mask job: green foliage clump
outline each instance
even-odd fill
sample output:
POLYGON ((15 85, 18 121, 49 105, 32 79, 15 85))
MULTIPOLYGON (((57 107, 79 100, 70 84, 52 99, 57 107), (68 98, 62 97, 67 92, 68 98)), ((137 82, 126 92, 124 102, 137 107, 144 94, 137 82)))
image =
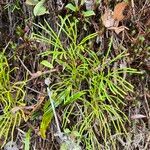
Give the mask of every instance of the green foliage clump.
MULTIPOLYGON (((132 73, 136 73, 138 72, 134 69, 126 67, 111 67, 115 65, 114 64, 127 56, 126 50, 113 58, 110 57, 112 43, 113 41, 113 37, 110 38, 109 47, 105 55, 98 56, 97 52, 95 52, 92 46, 89 41, 92 41, 97 35, 97 33, 94 33, 82 38, 78 32, 78 27, 79 23, 77 19, 71 21, 67 15, 64 19, 60 17, 61 23, 58 25, 59 29, 56 34, 46 21, 44 25, 35 25, 43 30, 38 34, 33 34, 33 38, 50 46, 51 48, 45 52, 40 55, 45 56, 49 56, 49 61, 44 64, 48 64, 52 67, 58 66, 62 69, 58 71, 58 74, 51 74, 49 78, 55 78, 56 82, 51 84, 51 89, 53 92, 53 99, 56 104, 56 107, 60 106, 63 107, 63 122, 61 123, 64 130, 68 128, 70 130, 78 132, 79 134, 78 140, 82 141, 85 145, 85 149, 92 149, 101 148, 101 143, 107 145, 114 142, 113 141, 112 135, 122 134, 126 134, 125 123, 127 123, 128 119, 121 108, 125 107, 124 99, 128 92, 133 92, 133 86, 128 82, 127 82, 123 76, 123 74, 132 73)), ((47 107, 44 112, 42 124, 41 133, 44 133, 42 137, 45 137, 45 132, 48 125, 51 121, 51 119, 44 119, 49 117, 52 118, 52 111, 50 103, 47 107)))
POLYGON ((4 54, 4 52, 1 52, 0 55, 0 139, 4 140, 3 141, 3 143, 0 147, 4 146, 4 143, 5 145, 7 139, 9 138, 8 135, 11 135, 11 138, 9 139, 13 140, 15 127, 20 125, 22 118, 26 119, 25 118, 25 116, 21 107, 24 106, 24 102, 25 93, 23 89, 23 87, 25 83, 23 82, 12 83, 10 80, 10 73, 14 70, 10 70, 7 60, 7 59, 4 54))

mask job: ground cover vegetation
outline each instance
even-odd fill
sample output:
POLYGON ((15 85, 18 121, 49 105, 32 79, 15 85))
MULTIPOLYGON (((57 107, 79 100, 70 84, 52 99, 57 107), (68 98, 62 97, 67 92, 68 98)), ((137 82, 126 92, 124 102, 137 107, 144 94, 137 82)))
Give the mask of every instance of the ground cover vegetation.
POLYGON ((150 4, 148 0, 115 1, 91 0, 86 1, 68 0, 59 0, 55 1, 45 0, 28 0, 24 1, 14 0, 0 2, 0 53, 0 145, 1 149, 10 150, 28 149, 77 150, 105 150, 125 149, 123 150, 145 149, 149 149, 150 133, 149 134, 150 123, 149 118, 150 110, 149 106, 150 92, 150 48, 149 43, 150 23, 149 19, 150 11, 150 4))

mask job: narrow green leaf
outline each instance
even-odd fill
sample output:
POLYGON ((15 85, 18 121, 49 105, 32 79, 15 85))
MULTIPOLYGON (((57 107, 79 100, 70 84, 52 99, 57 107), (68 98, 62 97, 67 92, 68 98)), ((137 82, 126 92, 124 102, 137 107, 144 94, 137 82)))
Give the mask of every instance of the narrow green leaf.
POLYGON ((44 113, 41 124, 40 125, 40 131, 41 137, 45 139, 46 137, 46 131, 53 117, 53 114, 50 108, 48 111, 44 112, 44 113))
POLYGON ((67 104, 69 104, 73 102, 82 98, 82 96, 86 93, 82 91, 80 92, 78 92, 74 94, 70 97, 70 96, 67 98, 66 99, 64 102, 65 106, 67 104))
POLYGON ((25 150, 30 150, 30 140, 31 136, 30 138, 31 130, 30 128, 27 133, 25 135, 25 142, 24 140, 25 146, 25 150))
POLYGON ((71 134, 75 137, 80 137, 81 136, 79 132, 77 131, 72 131, 71 134))
POLYGON ((84 11, 82 12, 84 16, 85 17, 89 17, 95 15, 95 12, 92 10, 87 10, 89 11, 84 11))
POLYGON ((65 129, 64 130, 65 135, 66 134, 70 134, 72 132, 67 128, 65 129))
POLYGON ((77 11, 76 7, 70 3, 65 6, 65 7, 75 12, 77 11))
POLYGON ((25 4, 26 3, 28 5, 34 5, 38 4, 39 0, 26 0, 25 4))
POLYGON ((44 5, 45 0, 41 0, 40 3, 39 1, 37 5, 36 3, 36 7, 35 5, 33 12, 35 16, 45 15, 43 14, 49 13, 46 9, 46 7, 44 5))
POLYGON ((49 69, 53 68, 53 65, 46 60, 44 60, 40 63, 46 67, 51 68, 49 69))

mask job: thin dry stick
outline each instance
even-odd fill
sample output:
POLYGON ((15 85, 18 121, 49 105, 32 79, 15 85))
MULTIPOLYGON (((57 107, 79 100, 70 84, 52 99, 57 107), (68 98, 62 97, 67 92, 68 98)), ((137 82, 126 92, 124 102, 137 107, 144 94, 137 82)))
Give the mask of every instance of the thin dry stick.
POLYGON ((46 71, 43 72, 39 71, 35 73, 32 73, 31 78, 28 80, 26 81, 30 81, 43 75, 48 74, 54 72, 58 71, 56 70, 58 69, 54 69, 46 71))
POLYGON ((145 146, 143 150, 147 150, 148 148, 148 147, 150 140, 150 133, 148 133, 148 138, 147 138, 145 146))
POLYGON ((30 70, 26 67, 21 59, 17 56, 17 58, 18 58, 22 65, 27 71, 31 76, 33 75, 30 70))
POLYGON ((4 50, 5 51, 8 47, 11 41, 9 41, 5 47, 4 50))
POLYGON ((34 89, 27 86, 26 87, 26 88, 36 93, 42 95, 46 95, 34 89))
MULTIPOLYGON (((146 107, 147 111, 146 112, 148 118, 149 118, 150 118, 150 110, 148 101, 146 91, 144 91, 144 98, 147 109, 146 107)), ((150 128, 150 120, 148 119, 148 125, 150 128)))
POLYGON ((143 11, 145 7, 148 3, 148 0, 146 0, 141 10, 139 11, 141 12, 139 16, 137 17, 140 19, 142 15, 143 11))
POLYGON ((135 9, 134 0, 131 0, 131 4, 132 8, 133 16, 135 19, 135 9))
POLYGON ((48 86, 47 89, 48 94, 51 104, 53 111, 56 123, 57 127, 58 133, 61 133, 61 130, 60 129, 58 120, 55 109, 52 98, 51 97, 51 92, 48 86))
POLYGON ((56 113, 54 103, 51 97, 52 94, 48 86, 49 86, 46 82, 45 83, 47 86, 47 90, 50 101, 52 108, 55 120, 57 128, 57 134, 62 141, 64 140, 64 138, 63 133, 62 133, 60 128, 58 119, 56 113))
POLYGON ((55 134, 56 137, 56 135, 60 138, 61 142, 66 142, 64 144, 68 147, 65 149, 74 150, 81 150, 81 147, 77 144, 73 142, 75 141, 72 141, 72 139, 64 135, 60 128, 58 119, 56 113, 53 99, 51 98, 52 92, 50 90, 49 85, 49 81, 47 82, 45 78, 45 83, 47 86, 47 92, 49 97, 53 112, 57 128, 57 134, 55 134))
POLYGON ((32 73, 25 65, 21 59, 17 56, 17 58, 18 58, 22 65, 25 69, 26 71, 27 69, 27 71, 31 76, 32 77, 28 80, 26 81, 30 81, 41 76, 49 73, 56 72, 57 70, 58 69, 54 69, 46 71, 43 72, 39 71, 35 73, 32 73))

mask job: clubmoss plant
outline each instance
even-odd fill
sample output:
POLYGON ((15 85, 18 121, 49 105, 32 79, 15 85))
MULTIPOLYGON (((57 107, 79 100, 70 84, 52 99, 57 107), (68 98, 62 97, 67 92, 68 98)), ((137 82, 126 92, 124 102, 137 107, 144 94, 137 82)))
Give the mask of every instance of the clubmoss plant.
MULTIPOLYGON (((89 41, 93 41, 97 34, 98 33, 94 33, 82 38, 82 40, 78 32, 79 21, 75 18, 72 22, 68 16, 64 18, 60 17, 60 24, 58 24, 59 29, 56 34, 54 31, 46 21, 44 25, 40 24, 35 26, 43 30, 37 34, 33 34, 33 38, 38 41, 46 44, 50 46, 50 49, 40 54, 40 55, 44 56, 48 56, 50 58, 48 62, 55 68, 56 65, 62 68, 57 74, 50 74, 49 78, 55 78, 56 82, 55 83, 51 83, 50 87, 53 92, 53 99, 56 103, 56 107, 60 106, 63 110, 62 119, 61 125, 64 130, 68 128, 72 131, 77 131, 80 136, 74 138, 82 143, 85 149, 90 150, 102 149, 104 145, 109 147, 108 142, 115 147, 115 142, 112 137, 117 134, 122 134, 127 136, 125 125, 129 121, 127 117, 123 112, 123 108, 125 105, 125 97, 128 93, 133 91, 133 87, 123 76, 123 74, 132 73, 136 73, 138 72, 134 69, 126 67, 113 67, 115 63, 119 63, 121 59, 125 58, 129 54, 125 51, 114 57, 109 57, 112 49, 113 37, 110 38, 109 47, 105 55, 98 56, 97 54, 91 46, 89 46, 89 41)), ((50 121, 46 122, 44 128, 45 113, 49 112, 50 119, 52 116, 51 105, 48 105, 47 110, 48 111, 44 111, 43 119, 42 123, 42 131, 46 131, 47 125, 50 121)), ((48 115, 45 116, 48 118, 48 115)))
POLYGON ((14 131, 16 126, 19 126, 22 119, 23 117, 25 120, 25 116, 23 111, 20 107, 25 105, 24 102, 25 93, 23 89, 24 84, 25 84, 24 82, 12 83, 10 79, 10 72, 13 70, 10 70, 7 60, 7 59, 5 56, 4 52, 1 52, 0 55, 0 139, 2 139, 2 145, 0 145, 0 147, 3 147, 6 142, 8 138, 13 141, 14 135, 14 131), (12 135, 10 137, 10 139, 8 135, 12 135))

